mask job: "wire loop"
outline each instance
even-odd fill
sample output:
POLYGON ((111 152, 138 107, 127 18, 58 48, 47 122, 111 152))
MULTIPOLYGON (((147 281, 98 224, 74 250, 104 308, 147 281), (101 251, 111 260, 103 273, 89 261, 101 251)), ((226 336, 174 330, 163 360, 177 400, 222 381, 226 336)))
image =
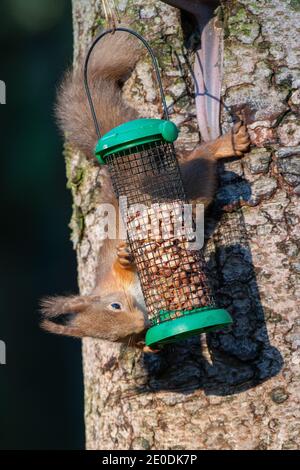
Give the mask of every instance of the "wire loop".
POLYGON ((103 32, 96 38, 92 44, 89 49, 85 60, 84 69, 84 81, 85 89, 89 104, 97 135, 100 140, 101 137, 100 126, 96 115, 90 90, 88 80, 88 65, 91 54, 94 48, 99 41, 106 35, 112 33, 116 31, 120 31, 128 33, 134 36, 140 40, 144 45, 147 49, 150 55, 155 72, 158 84, 163 108, 164 112, 164 118, 169 121, 169 116, 165 96, 163 89, 161 78, 156 58, 152 49, 147 41, 138 33, 130 29, 123 27, 118 27, 116 28, 108 29, 103 32))

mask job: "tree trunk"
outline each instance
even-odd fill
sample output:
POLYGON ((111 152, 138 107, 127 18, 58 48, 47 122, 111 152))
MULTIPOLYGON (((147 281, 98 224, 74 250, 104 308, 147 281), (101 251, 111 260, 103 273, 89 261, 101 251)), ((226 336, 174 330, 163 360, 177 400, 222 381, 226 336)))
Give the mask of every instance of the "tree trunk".
MULTIPOLYGON (((220 184, 215 206, 209 221, 210 239, 207 246, 207 254, 217 301, 231 311, 235 325, 222 333, 210 333, 167 347, 161 354, 148 356, 116 344, 90 339, 83 340, 83 359, 85 394, 86 446, 91 449, 296 449, 299 445, 299 429, 297 397, 297 376, 299 372, 299 358, 296 351, 300 341, 300 318, 296 311, 297 281, 299 274, 297 238, 299 207, 296 200, 300 190, 299 164, 300 142, 299 110, 300 96, 296 88, 300 85, 299 49, 295 41, 299 20, 299 0, 268 0, 230 0, 224 2, 219 12, 224 27, 223 131, 227 130, 233 117, 239 114, 247 121, 254 146, 252 151, 241 161, 231 161, 219 168, 220 184)), ((163 3, 151 0, 119 1, 120 15, 134 20, 133 26, 149 40, 158 57, 168 102, 172 109, 172 118, 181 128, 179 147, 192 148, 199 139, 189 61, 194 58, 184 50, 179 11, 163 3)), ((97 209, 101 187, 98 168, 88 163, 84 157, 68 150, 66 154, 68 179, 74 198, 72 237, 77 251, 80 292, 87 294, 93 289, 100 243, 96 229, 101 222, 97 209)), ((159 117, 161 113, 157 90, 149 59, 145 57, 126 87, 126 97, 145 116, 159 117)), ((99 24, 103 25, 103 11, 99 0, 73 0, 75 60, 90 42, 99 24)))

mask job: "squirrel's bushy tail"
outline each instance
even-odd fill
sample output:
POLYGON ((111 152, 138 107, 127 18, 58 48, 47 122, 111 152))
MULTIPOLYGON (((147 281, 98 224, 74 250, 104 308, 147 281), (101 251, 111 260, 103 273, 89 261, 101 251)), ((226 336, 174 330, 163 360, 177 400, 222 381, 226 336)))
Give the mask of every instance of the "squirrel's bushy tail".
MULTIPOLYGON (((139 42, 123 32, 117 32, 106 36, 95 46, 89 62, 88 75, 89 85, 100 129, 102 135, 118 125, 138 117, 138 113, 124 102, 122 96, 122 85, 129 77, 140 56, 141 48, 139 42)), ((56 114, 59 125, 70 144, 92 158, 94 148, 97 142, 97 135, 85 91, 83 77, 83 62, 75 71, 68 71, 59 89, 56 110, 56 114)))

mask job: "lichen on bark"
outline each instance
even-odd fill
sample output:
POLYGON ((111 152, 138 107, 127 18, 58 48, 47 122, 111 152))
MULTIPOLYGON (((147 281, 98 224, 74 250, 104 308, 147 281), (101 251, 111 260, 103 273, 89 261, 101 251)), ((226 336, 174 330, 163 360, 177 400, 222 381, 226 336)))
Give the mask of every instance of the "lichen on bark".
MULTIPOLYGON (((223 332, 192 339, 167 348, 163 353, 149 357, 115 344, 89 339, 83 340, 83 362, 85 389, 85 414, 87 449, 294 449, 299 447, 299 370, 300 318, 296 308, 299 303, 299 205, 297 200, 300 190, 298 157, 300 152, 299 99, 300 72, 299 65, 299 49, 293 32, 299 29, 299 10, 296 2, 277 0, 230 0, 222 2, 225 33, 223 95, 224 107, 222 115, 223 131, 227 131, 237 113, 247 121, 254 149, 241 161, 231 161, 219 167, 220 186, 214 211, 207 222, 211 234, 206 255, 212 275, 212 281, 219 304, 229 309, 234 317, 234 326, 223 332)), ((178 146, 191 149, 199 139, 188 61, 191 57, 184 48, 178 11, 162 3, 151 0, 118 1, 121 16, 130 18, 135 28, 142 32, 155 49, 162 70, 163 82, 174 121, 180 126, 181 134, 178 146)), ((74 213, 72 221, 73 239, 78 257, 79 286, 82 293, 89 293, 93 287, 101 242, 97 228, 102 220, 97 206, 101 196, 102 172, 81 155, 68 151, 68 178, 74 201, 74 213)), ((161 116, 159 98, 149 60, 145 57, 126 86, 126 98, 146 116, 161 116)), ((103 25, 103 13, 100 0, 73 0, 74 38, 74 61, 83 53, 99 25, 103 25)))

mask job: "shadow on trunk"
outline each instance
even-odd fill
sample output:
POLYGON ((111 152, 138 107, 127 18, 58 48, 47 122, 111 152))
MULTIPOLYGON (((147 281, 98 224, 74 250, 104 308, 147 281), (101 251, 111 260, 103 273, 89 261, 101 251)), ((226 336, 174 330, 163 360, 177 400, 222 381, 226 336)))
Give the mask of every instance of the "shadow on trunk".
POLYGON ((176 391, 183 393, 191 393, 198 389, 204 390, 206 394, 224 396, 242 392, 256 386, 274 376, 281 370, 283 362, 280 352, 270 344, 265 319, 265 314, 262 306, 245 225, 243 215, 240 209, 230 213, 222 211, 224 204, 237 205, 240 200, 249 201, 251 197, 250 185, 242 178, 231 172, 222 172, 223 181, 234 181, 234 191, 230 192, 229 185, 221 187, 216 202, 207 220, 208 241, 206 249, 209 273, 214 294, 218 306, 228 309, 233 318, 233 325, 219 332, 206 334, 206 351, 203 350, 203 342, 199 336, 167 346, 158 355, 144 355, 144 367, 147 373, 147 382, 137 391, 144 393, 163 390, 176 391))

